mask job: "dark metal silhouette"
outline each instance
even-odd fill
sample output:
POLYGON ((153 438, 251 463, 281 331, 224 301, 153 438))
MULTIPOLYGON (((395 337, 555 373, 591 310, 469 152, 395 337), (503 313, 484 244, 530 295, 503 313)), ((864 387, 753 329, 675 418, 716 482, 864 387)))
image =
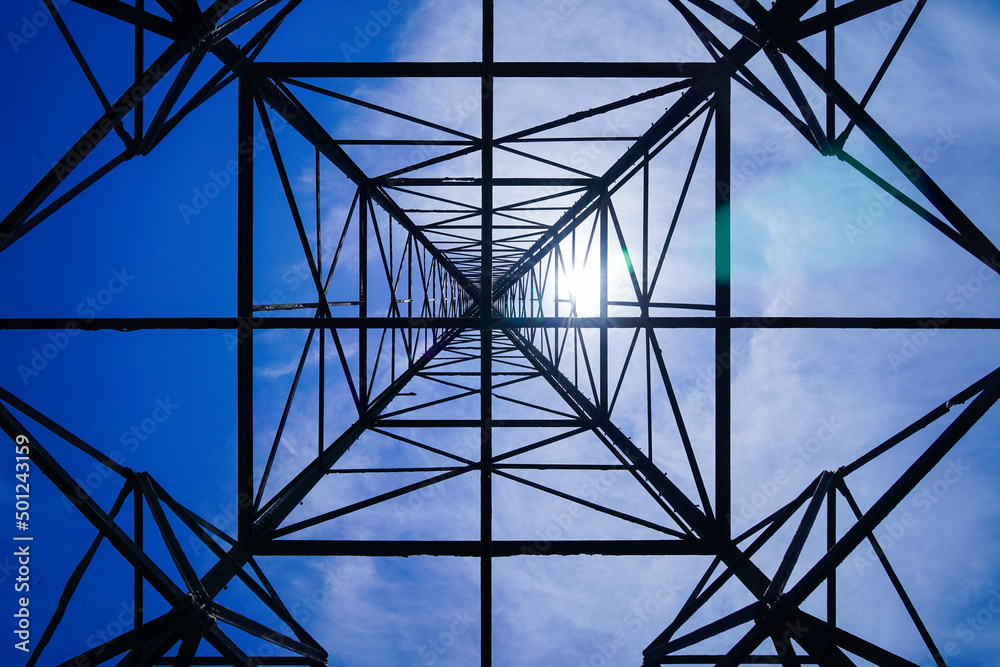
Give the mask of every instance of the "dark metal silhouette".
MULTIPOLYGON (((835 79, 835 29, 899 2, 891 0, 814 1, 778 0, 768 9, 755 0, 739 0, 731 11, 712 0, 670 0, 712 58, 676 63, 495 62, 492 1, 483 1, 483 52, 480 62, 260 62, 257 56, 298 0, 218 0, 204 10, 193 0, 158 0, 169 19, 117 0, 75 0, 81 4, 135 26, 134 83, 113 102, 90 77, 106 112, 0 223, 0 250, 10 246, 105 174, 150 151, 205 101, 231 82, 239 87, 238 311, 235 316, 98 318, 78 326, 86 330, 213 329, 232 332, 238 338, 238 531, 235 539, 181 506, 149 475, 123 467, 8 391, 0 388, 0 423, 9 437, 29 441, 31 460, 98 530, 98 536, 68 582, 58 609, 27 664, 45 664, 43 652, 99 544, 106 539, 135 570, 135 629, 81 654, 77 665, 122 658, 122 665, 324 665, 327 651, 294 619, 255 561, 256 556, 337 555, 384 557, 430 554, 480 559, 482 664, 492 663, 492 559, 528 555, 706 555, 715 559, 674 619, 643 652, 643 664, 853 664, 851 655, 882 665, 912 664, 837 625, 836 569, 865 540, 873 547, 936 665, 945 661, 875 538, 874 530, 1000 397, 999 368, 860 457, 813 479, 793 501, 738 536, 731 529, 731 335, 734 329, 921 329, 922 318, 736 317, 730 309, 730 88, 739 85, 778 112, 804 141, 862 174, 995 272, 997 248, 866 111, 866 105, 925 3, 917 1, 865 97, 856 101, 835 79), (462 475, 479 478, 479 537, 473 540, 347 540, 298 538, 306 530, 462 475), (501 540, 492 535, 495 481, 513 482, 659 533, 656 539, 553 540, 540 550, 534 540, 501 540), (254 170, 259 162, 275 167, 307 263, 315 299, 301 303, 254 303, 254 170), (494 83, 501 78, 649 78, 649 92, 501 136, 494 120, 494 83), (714 168, 715 299, 709 303, 658 303, 653 293, 694 173, 703 162, 714 168), (334 79, 367 77, 479 79, 482 133, 474 135, 344 95, 330 84, 334 79), (358 416, 352 425, 324 424, 324 409, 317 410, 318 446, 315 458, 280 489, 268 483, 307 354, 320 350, 320 405, 327 372, 347 383, 358 416), (702 329, 715 337, 715 444, 708 452, 692 442, 661 348, 664 331, 702 329), (255 460, 253 449, 254 335, 274 328, 308 332, 294 380, 267 461, 255 460), (597 174, 531 154, 532 145, 593 138, 574 136, 574 124, 642 101, 663 98, 666 108, 639 137, 602 137, 623 148, 609 168, 597 174), (654 463, 651 436, 644 451, 616 421, 615 406, 629 366, 639 367, 648 387, 662 385, 668 404, 645 409, 649 434, 658 411, 669 411, 690 470, 686 489, 654 463), (648 203, 651 163, 680 137, 691 137, 688 170, 665 241, 653 233, 647 204, 639 228, 626 230, 614 205, 622 187, 637 184, 648 203), (654 522, 537 481, 545 470, 626 471, 663 512, 654 522), (965 402, 957 417, 867 511, 857 505, 850 488, 850 475, 965 402), (432 129, 448 139, 341 139, 330 135, 309 100, 335 99, 432 129), (20 422, 19 412, 115 472, 123 486, 114 507, 102 509, 20 422), (291 520, 292 511, 328 476, 404 473, 424 474, 423 480, 308 518, 291 520), (339 461, 366 432, 379 434, 451 460, 437 467, 350 469, 339 461), (294 191, 272 120, 279 117, 315 151, 316 220, 294 191), (355 194, 335 248, 323 243, 319 209, 321 164, 350 180, 355 194), (586 432, 612 453, 616 463, 519 463, 516 456, 586 432), (843 148, 852 131, 863 133, 931 205, 914 201, 843 148), (350 146, 424 146, 428 156, 383 175, 366 173, 348 153, 350 146), (224 587, 238 583, 251 591, 293 632, 289 637, 214 601, 224 587), (755 601, 693 631, 686 623, 729 580, 738 580, 755 601), (598 313, 582 313, 559 281, 588 262, 598 264, 598 313), (184 523, 219 559, 208 575, 197 577, 167 515, 184 523), (173 581, 143 549, 142 507, 147 507, 183 581, 173 581), (424 439, 402 434, 450 428, 479 429, 479 452, 470 458, 429 435, 424 439), (339 263, 350 254, 359 261, 356 299, 334 303, 328 296, 339 263), (752 559, 786 525, 797 527, 773 576, 762 571, 752 559), (497 175, 494 162, 500 151, 555 169, 561 176, 497 175), (826 523, 827 552, 798 578, 791 577, 808 537, 826 523), (222 623, 279 646, 286 657, 248 656, 222 623), (749 61, 760 54, 772 65, 795 106, 790 107, 754 73, 749 61), (742 625, 742 636, 725 654, 695 653, 703 641, 742 625), (558 409, 537 404, 517 386, 538 379, 562 402, 558 409), (142 616, 143 581, 173 608, 155 619, 142 616), (610 261, 626 265, 629 297, 615 301, 608 282, 610 261), (427 402, 393 403, 421 380, 446 392, 427 402), (122 140, 121 154, 96 169, 86 158, 97 144, 122 140), (146 31, 173 41, 147 68, 142 55, 146 31), (511 453, 493 450, 497 432, 518 428, 525 444, 511 453), (826 586, 826 619, 802 610, 805 598, 826 586), (458 418, 431 409, 477 396, 479 405, 458 418), (818 34, 826 37, 826 62, 821 64, 800 42, 818 34), (459 157, 479 156, 478 170, 428 176, 440 164, 460 171, 459 157), (518 405, 534 417, 495 419, 498 402, 518 405), (802 87, 806 80, 826 93, 821 108, 810 106, 802 87), (210 66, 217 71, 199 90, 187 91, 194 72, 210 66), (247 25, 259 26, 249 43, 237 47, 228 36, 247 25), (114 517, 131 496, 136 524, 122 527, 114 517), (709 16, 740 36, 733 44, 708 28, 709 16), (838 528, 836 507, 849 507, 857 521, 838 528), (262 129, 267 137, 267 152, 244 150, 262 129), (60 183, 80 169, 89 173, 77 186, 60 190, 60 183), (167 88, 160 104, 148 114, 146 93, 167 88), (356 341, 358 360, 353 367, 344 348, 346 336, 356 341), (613 350, 618 332, 631 339, 628 349, 613 350), (223 658, 200 656, 205 641, 223 658), (340 435, 324 442, 329 427, 340 435)), ((5 318, 4 329, 55 329, 75 321, 70 318, 5 318)), ((937 325, 946 329, 997 329, 995 318, 952 318, 937 325)), ((53 2, 45 1, 72 48, 74 43, 53 2)), ((90 68, 77 48, 72 50, 86 73, 90 68)))

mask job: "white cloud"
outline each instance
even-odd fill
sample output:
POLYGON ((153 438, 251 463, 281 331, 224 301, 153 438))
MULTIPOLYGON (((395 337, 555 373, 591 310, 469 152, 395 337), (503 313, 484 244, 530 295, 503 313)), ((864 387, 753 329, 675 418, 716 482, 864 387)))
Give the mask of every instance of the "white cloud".
MULTIPOLYGON (((922 315, 943 307, 948 318, 970 312, 948 303, 949 291, 979 268, 928 226, 897 204, 888 204, 847 165, 817 155, 770 110, 737 91, 740 114, 734 114, 734 174, 747 182, 734 190, 734 311, 752 315, 922 315), (884 208, 859 236, 848 233, 874 201, 884 208)), ((975 379, 992 361, 986 350, 965 361, 958 352, 983 338, 931 334, 899 368, 889 356, 907 342, 896 332, 746 331, 734 333, 734 513, 749 506, 742 529, 794 498, 820 471, 843 465, 975 379)), ((517 638, 495 645, 496 659, 519 664, 585 663, 611 644, 617 648, 607 664, 633 664, 640 649, 666 625, 679 602, 672 600, 633 630, 632 606, 658 582, 675 576, 687 586, 700 572, 692 559, 599 559, 585 565, 581 559, 506 560, 495 565, 497 636, 517 638), (630 654, 614 642, 624 633, 630 654), (555 652, 550 637, 566 638, 555 652)), ((921 150, 941 122, 953 122, 971 137, 983 129, 989 104, 971 110, 960 106, 975 81, 986 81, 980 99, 997 97, 981 59, 990 22, 964 4, 954 11, 928 7, 923 27, 900 56, 899 69, 872 103, 873 113, 908 146, 921 150), (884 106, 906 92, 913 101, 903 109, 884 106), (951 72, 967 61, 976 62, 956 77, 951 72), (954 51, 940 54, 942 44, 962 44, 954 51)), ((673 29, 666 9, 649 19, 644 3, 500 2, 497 8, 498 60, 573 59, 585 60, 690 59, 699 47, 686 29, 673 29)), ((337 629, 326 630, 351 664, 384 663, 400 644, 379 655, 364 652, 371 638, 344 640, 350 630, 386 616, 410 642, 406 659, 416 663, 432 628, 393 607, 405 586, 422 587, 422 575, 390 565, 321 563, 317 566, 341 584, 343 599, 360 601, 356 615, 330 612, 337 629)), ((497 86, 497 121, 510 131, 636 91, 637 85, 594 81, 500 82, 497 86)), ((473 2, 429 1, 413 14, 394 53, 405 60, 479 60, 479 9, 473 2)), ((361 84, 351 93, 476 135, 479 131, 478 82, 420 80, 361 84)), ((711 339, 668 333, 661 338, 683 343, 666 348, 667 363, 707 480, 712 478, 713 388, 698 380, 711 371, 711 339)), ((390 513, 373 513, 348 525, 352 534, 370 537, 424 529, 424 522, 439 520, 441 534, 466 537, 476 529, 478 480, 471 476, 406 511, 411 518, 402 529, 390 513)), ((693 195, 663 277, 663 294, 711 300, 712 212, 693 195)), ((567 504, 506 482, 514 491, 497 499, 497 532, 544 531, 564 518, 567 504)), ((655 370, 657 460, 689 494, 693 487, 655 370)), ((620 425, 637 443, 645 440, 645 379, 631 372, 616 410, 620 425)), ((389 487, 338 479, 323 484, 296 515, 306 516, 389 487)), ((871 20, 867 29, 844 29, 839 71, 847 75, 889 43, 871 44, 862 38, 879 27, 871 20)), ((900 453, 858 475, 858 498, 869 504, 899 473, 907 458, 900 453)), ((928 519, 912 536, 924 554, 946 569, 959 569, 962 554, 932 545, 932 527, 946 529, 948 519, 928 519)), ((601 172, 623 147, 607 142, 587 160, 566 148, 544 153, 582 169, 601 172)), ((347 455, 354 467, 382 464, 405 448, 368 438, 347 455)), ((696 123, 659 170, 660 183, 682 179, 700 125, 696 123)), ((386 137, 405 125, 361 112, 345 117, 343 128, 386 137)), ((641 209, 624 189, 615 203, 635 260, 641 209)), ((642 132, 670 101, 661 99, 619 114, 627 132, 642 132)), ((661 236, 677 195, 674 186, 653 192, 654 227, 661 236)), ((866 595, 863 582, 846 584, 871 619, 899 603, 866 595)), ((647 516, 642 500, 614 486, 600 501, 647 516)), ((467 593, 476 576, 468 571, 432 596, 429 606, 467 593)), ((707 621, 744 603, 740 590, 729 590, 698 617, 707 621)), ((371 167, 396 168, 405 155, 382 149, 356 153, 371 167)), ((478 175, 477 154, 427 171, 439 175, 478 175)), ((615 523, 603 518, 592 523, 579 519, 563 532, 601 526, 602 535, 617 535, 615 523)), ((787 542, 788 528, 758 558, 773 567, 787 542)), ((553 485, 573 493, 584 476, 547 475, 553 485)), ((966 302, 988 311, 995 284, 981 286, 983 298, 966 302)), ((946 179, 963 165, 943 158, 934 166, 946 179)), ((967 486, 987 502, 995 496, 978 477, 967 486)), ((534 168, 504 156, 497 163, 512 172, 534 168)), ((695 185, 699 197, 711 192, 710 168, 695 185)), ((467 653, 434 654, 444 664, 461 664, 467 653)), ((933 626, 948 629, 949 615, 928 610, 933 626)), ((973 534, 954 525, 948 535, 964 545, 973 534)), ((413 127, 412 137, 441 137, 440 133, 413 127)), ((802 563, 818 558, 822 550, 811 543, 802 563)), ((420 385, 420 400, 443 394, 420 385)), ((903 567, 911 581, 922 581, 920 570, 903 567)), ((774 82, 775 75, 753 62, 763 79, 774 82)), ((907 620, 894 615, 889 634, 907 620)), ((980 562, 976 576, 993 581, 980 562)), ((443 409, 436 413, 458 417, 459 410, 443 409)), ((920 603, 930 606, 936 598, 925 594, 920 603)), ((471 196, 455 187, 454 197, 471 196)))

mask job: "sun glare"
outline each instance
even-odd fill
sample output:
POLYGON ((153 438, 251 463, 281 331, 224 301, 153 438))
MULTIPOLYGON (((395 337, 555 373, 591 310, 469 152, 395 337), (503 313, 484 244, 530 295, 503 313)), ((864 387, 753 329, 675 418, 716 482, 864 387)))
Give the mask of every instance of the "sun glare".
POLYGON ((600 288, 599 271, 591 270, 587 267, 574 269, 562 275, 559 289, 560 299, 564 300, 560 305, 560 315, 583 317, 596 317, 600 315, 600 288))

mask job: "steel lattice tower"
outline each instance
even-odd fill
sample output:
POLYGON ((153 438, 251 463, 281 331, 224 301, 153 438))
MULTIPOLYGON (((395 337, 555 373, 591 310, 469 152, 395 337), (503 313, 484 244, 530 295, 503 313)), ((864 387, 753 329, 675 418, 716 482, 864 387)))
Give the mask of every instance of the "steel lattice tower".
MULTIPOLYGON (((911 317, 740 315, 733 308, 737 197, 731 141, 742 120, 733 110, 736 91, 766 106, 790 142, 806 143, 839 169, 864 179, 984 266, 997 273, 997 247, 868 110, 869 102, 924 8, 925 0, 778 0, 768 7, 757 1, 672 0, 664 3, 702 47, 704 58, 675 62, 524 62, 495 60, 494 2, 482 2, 481 58, 474 62, 278 62, 258 57, 304 0, 155 0, 73 0, 132 29, 133 85, 106 96, 56 2, 44 3, 106 110, 0 222, 0 251, 7 251, 95 183, 151 153, 180 125, 198 123, 201 107, 225 90, 236 99, 237 142, 228 156, 236 194, 236 309, 218 316, 2 318, 2 330, 150 331, 218 331, 236 348, 238 442, 234 453, 236 527, 216 526, 177 500, 156 470, 139 473, 111 457, 108 443, 88 442, 5 387, 0 389, 0 423, 10 439, 29 448, 31 461, 98 532, 71 575, 27 665, 57 664, 61 619, 99 549, 120 553, 134 587, 133 627, 61 664, 182 665, 326 665, 329 651, 260 564, 260 559, 450 557, 477 562, 481 663, 494 664, 497 611, 493 585, 497 560, 616 556, 701 559, 700 579, 643 644, 627 646, 628 660, 645 664, 907 665, 876 627, 867 634, 845 628, 837 575, 859 548, 871 546, 921 640, 923 660, 947 664, 875 532, 1000 398, 1000 369, 948 391, 940 406, 879 431, 878 442, 796 487, 791 500, 738 530, 733 492, 740 441, 733 437, 735 338, 762 330, 839 331, 924 330, 933 312, 911 317), (455 515, 476 533, 455 540, 447 530, 376 537, 344 520, 439 487, 464 497, 455 515), (341 82, 392 80, 464 86, 474 97, 479 131, 422 117, 422 110, 354 97, 341 82), (526 82, 553 80, 586 88, 622 80, 640 92, 512 130, 504 93, 526 82), (625 528, 594 529, 586 537, 513 535, 498 523, 510 487, 556 499, 625 528), (839 84, 835 34, 891 8, 905 13, 884 59, 860 97, 839 84), (663 300, 674 234, 696 224, 710 248, 696 300, 663 300), (668 370, 685 339, 710 351, 711 426, 694 423, 682 383, 668 370), (266 282, 267 254, 292 240, 309 297, 290 300, 266 282), (333 103, 393 121, 393 131, 341 136, 327 118, 333 103), (113 504, 96 499, 72 472, 81 460, 103 464, 120 490, 113 504), (296 368, 285 397, 262 392, 257 370, 278 353, 296 368), (648 505, 616 506, 616 497, 574 493, 571 475, 627 486, 648 505), (566 146, 587 147, 598 140, 616 152, 600 169, 558 157, 566 146), (316 439, 312 451, 289 458, 287 428, 303 413, 316 439), (594 136, 596 124, 634 106, 646 114, 640 128, 594 136), (866 509, 853 480, 875 468, 889 480, 866 509), (220 601, 228 587, 257 600, 245 610, 220 601), (937 436, 901 458, 895 454, 935 423, 937 436), (101 165, 87 155, 120 140, 120 153, 101 165), (645 402, 623 417, 632 387, 640 387, 645 402), (341 219, 323 214, 333 187, 341 219), (214 565, 199 574, 190 545, 214 565), (864 142, 869 160, 849 151, 849 139, 864 142), (150 60, 149 36, 169 45, 150 60), (399 166, 372 171, 387 154, 399 166)), ((997 330, 996 318, 938 317, 934 329, 997 330)))

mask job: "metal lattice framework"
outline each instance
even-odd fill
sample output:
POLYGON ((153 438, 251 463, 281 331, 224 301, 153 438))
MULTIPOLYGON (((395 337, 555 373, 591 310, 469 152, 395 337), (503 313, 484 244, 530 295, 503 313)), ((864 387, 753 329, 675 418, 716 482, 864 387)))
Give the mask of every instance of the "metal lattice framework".
MULTIPOLYGON (((712 0, 669 0, 711 57, 702 62, 495 62, 493 2, 484 0, 480 62, 261 62, 257 57, 299 0, 217 0, 204 9, 193 0, 156 0, 169 19, 119 0, 74 1, 135 27, 134 83, 112 102, 97 83, 53 1, 45 0, 50 11, 106 111, 0 223, 4 250, 111 171, 152 150, 181 122, 197 122, 196 109, 230 83, 238 87, 238 297, 234 317, 99 317, 81 326, 87 330, 218 330, 235 335, 238 360, 238 531, 228 534, 179 504, 151 475, 130 470, 4 388, 0 390, 0 422, 11 439, 30 442, 31 460, 98 530, 27 664, 41 664, 66 607, 104 540, 122 556, 134 573, 135 628, 83 653, 75 664, 326 664, 327 652, 295 619, 256 561, 262 556, 454 556, 479 560, 482 664, 491 665, 494 609, 491 588, 495 558, 565 555, 707 556, 710 565, 675 617, 643 651, 643 664, 855 664, 857 658, 879 665, 915 664, 838 625, 837 569, 865 542, 871 544, 936 665, 945 660, 876 540, 875 530, 1000 397, 999 368, 841 467, 818 475, 789 503, 737 536, 733 529, 731 408, 733 331, 744 329, 921 329, 920 317, 742 317, 731 313, 731 88, 740 87, 773 109, 802 141, 864 176, 994 272, 997 248, 865 108, 925 3, 915 3, 865 96, 856 100, 834 78, 836 29, 896 4, 899 0, 779 0, 767 9, 755 0, 739 0, 731 10, 712 0), (478 534, 467 539, 372 539, 336 529, 338 520, 450 480, 473 479, 467 513, 478 513, 478 534), (496 535, 494 512, 505 485, 529 489, 647 531, 650 537, 537 540, 496 535), (639 94, 501 135, 496 118, 502 82, 534 79, 651 81, 639 94), (467 82, 481 98, 481 130, 477 135, 346 94, 338 81, 378 78, 467 82), (715 356, 713 443, 693 438, 663 348, 678 329, 704 336, 715 356), (674 233, 697 197, 708 211, 714 257, 702 303, 664 301, 661 276, 674 233), (294 230, 314 294, 303 303, 260 297, 255 263, 272 238, 273 198, 284 199, 283 225, 294 230), (255 354, 275 331, 295 332, 301 345, 293 382, 275 424, 254 413, 279 414, 255 402, 255 354), (852 495, 850 477, 935 421, 953 420, 866 510, 852 495), (26 417, 117 474, 122 490, 113 506, 101 507, 23 423, 26 417), (560 475, 598 472, 623 474, 656 512, 625 510, 560 489, 560 475), (393 138, 333 136, 320 102, 361 109, 407 128, 393 138), (289 473, 280 471, 284 429, 309 393, 319 448, 289 473), (653 99, 661 110, 640 134, 593 137, 588 122, 653 99), (547 155, 552 146, 598 140, 621 147, 611 165, 597 174, 547 155), (239 582, 272 612, 282 628, 274 629, 216 601, 222 590, 239 582), (723 587, 736 581, 753 600, 710 622, 690 622, 723 587), (360 157, 400 147, 421 148, 420 158, 384 174, 364 169, 360 157), (372 466, 355 465, 347 454, 366 437, 410 453, 372 466), (321 214, 321 184, 347 178, 347 215, 335 224, 321 214), (173 528, 180 522, 214 554, 216 565, 198 576, 173 528), (642 439, 620 420, 622 388, 638 382, 643 388, 642 439), (880 173, 844 149, 850 135, 860 133, 895 167, 896 173, 880 173), (378 485, 376 492, 313 503, 320 490, 374 478, 405 480, 378 485), (677 465, 668 470, 653 457, 654 430, 669 422, 677 465), (264 657, 245 651, 226 626, 268 640, 286 657, 264 657), (155 528, 180 575, 178 582, 143 547, 155 528), (324 393, 332 383, 353 414, 349 421, 331 419, 324 393), (597 312, 587 312, 569 277, 588 273, 597 312), (681 182, 658 183, 654 167, 667 157, 683 166, 681 182), (122 141, 122 152, 100 167, 85 158, 97 145, 122 141), (550 461, 532 456, 583 439, 580 457, 550 461), (154 618, 144 618, 142 600, 151 588, 172 610, 154 618), (650 194, 672 188, 674 209, 651 215, 650 194), (148 66, 143 41, 150 32, 171 42, 148 66), (818 561, 801 564, 804 545, 814 535, 826 542, 818 561), (825 618, 808 613, 802 604, 816 591, 825 592, 825 618), (294 174, 313 172, 316 204, 305 199, 294 174), (773 572, 754 562, 765 547, 784 553, 773 572), (701 648, 736 627, 740 635, 724 650, 701 648), (319 357, 318 383, 307 391, 306 358, 319 357), (756 70, 765 61, 785 88, 771 89, 756 70), (925 206, 892 184, 901 175, 928 202, 925 206), (200 68, 218 68, 202 88, 188 90, 200 68), (825 38, 825 63, 802 43, 825 38), (250 25, 256 32, 240 47, 229 37, 250 25), (131 497, 133 522, 125 525, 115 518, 131 497), (144 98, 166 88, 151 114, 144 98), (809 104, 808 89, 825 93, 819 105, 809 104), (263 131, 265 150, 248 150, 263 131), (470 433, 475 447, 457 447, 470 433)), ((3 318, 4 329, 60 329, 75 320, 68 318, 3 318)), ((941 329, 997 329, 995 318, 950 318, 941 329)))

